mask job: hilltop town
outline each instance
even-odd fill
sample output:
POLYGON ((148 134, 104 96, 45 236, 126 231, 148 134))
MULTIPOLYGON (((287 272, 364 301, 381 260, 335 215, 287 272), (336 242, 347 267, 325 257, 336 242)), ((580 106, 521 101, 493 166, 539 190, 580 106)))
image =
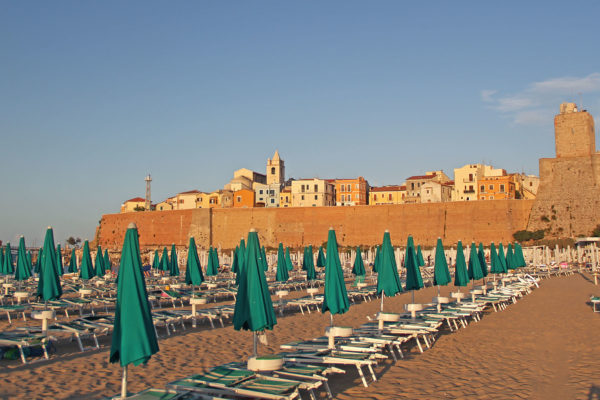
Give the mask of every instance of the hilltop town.
POLYGON ((265 174, 243 168, 236 170, 231 180, 221 189, 209 193, 198 190, 192 190, 179 193, 153 205, 149 198, 136 197, 125 201, 121 206, 121 213, 140 211, 162 211, 204 208, 306 207, 351 206, 405 204, 489 200, 535 199, 539 184, 539 177, 522 173, 509 173, 504 169, 482 164, 468 164, 454 170, 454 180, 441 170, 429 171, 422 175, 409 176, 401 185, 370 186, 368 181, 361 176, 355 178, 333 179, 306 178, 302 179, 285 178, 285 163, 277 150, 272 157, 267 160, 265 174))

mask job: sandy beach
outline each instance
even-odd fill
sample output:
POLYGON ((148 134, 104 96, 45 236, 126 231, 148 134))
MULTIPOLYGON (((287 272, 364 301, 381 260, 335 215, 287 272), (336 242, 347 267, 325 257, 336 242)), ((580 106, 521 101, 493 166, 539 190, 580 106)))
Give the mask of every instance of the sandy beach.
MULTIPOLYGON (((444 332, 431 349, 421 355, 416 348, 410 348, 405 359, 394 364, 390 359, 377 368, 379 381, 363 388, 355 371, 350 368, 345 375, 332 378, 329 383, 336 398, 345 399, 429 399, 434 398, 515 399, 543 399, 600 398, 600 379, 596 369, 600 355, 600 346, 595 336, 600 329, 600 314, 593 313, 588 302, 591 294, 600 294, 600 288, 594 286, 589 276, 577 274, 569 277, 556 277, 542 281, 541 287, 503 312, 488 312, 480 321, 454 333, 444 332)), ((60 343, 58 352, 48 360, 23 366, 16 362, 3 361, 0 370, 0 397, 15 399, 67 399, 98 398, 119 393, 121 368, 108 362, 109 338, 102 338, 103 349, 80 353, 70 344, 60 343)), ((129 391, 138 391, 148 387, 164 387, 166 383, 226 362, 246 359, 252 351, 251 333, 235 331, 231 325, 214 329, 204 326, 184 331, 159 341, 160 351, 146 366, 130 367, 129 391)), ((259 346, 259 354, 263 355, 278 352, 281 343, 321 336, 329 320, 329 314, 314 313, 304 315, 296 314, 280 317, 274 331, 268 333, 269 346, 259 346)), ((380 302, 376 301, 353 305, 348 313, 335 317, 335 325, 358 326, 379 310, 380 302)), ((404 303, 411 302, 410 292, 385 300, 385 312, 401 311, 404 303)), ((416 293, 416 302, 428 302, 436 293, 436 288, 429 287, 416 293)), ((448 293, 451 288, 442 288, 442 294, 448 293)))

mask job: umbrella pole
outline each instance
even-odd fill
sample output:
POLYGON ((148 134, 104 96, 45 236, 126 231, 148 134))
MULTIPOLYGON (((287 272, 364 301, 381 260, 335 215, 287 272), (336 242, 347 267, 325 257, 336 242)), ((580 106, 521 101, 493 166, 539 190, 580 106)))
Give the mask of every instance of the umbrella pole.
POLYGON ((412 304, 414 304, 414 290, 410 291, 412 292, 412 304))
POLYGON ((437 292, 439 298, 440 296, 440 285, 437 285, 437 292))
POLYGON ((253 333, 253 357, 257 357, 257 334, 255 330, 253 333))
POLYGON ((385 294, 383 290, 382 289, 381 296, 381 300, 380 311, 383 313, 384 300, 385 294))
POLYGON ((333 327, 333 316, 330 312, 330 326, 333 327))
POLYGON ((127 396, 127 364, 123 369, 122 383, 121 394, 121 399, 125 399, 127 396))

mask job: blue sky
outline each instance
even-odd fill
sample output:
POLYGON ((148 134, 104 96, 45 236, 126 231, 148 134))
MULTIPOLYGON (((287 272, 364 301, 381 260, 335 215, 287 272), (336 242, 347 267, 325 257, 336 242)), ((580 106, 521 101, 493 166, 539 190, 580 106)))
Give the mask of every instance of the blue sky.
POLYGON ((45 226, 52 225, 60 242, 70 235, 91 239, 102 214, 117 212, 123 200, 144 194, 144 175, 153 174, 153 201, 193 188, 211 192, 227 183, 235 169, 245 167, 264 172, 266 159, 278 148, 290 177, 366 177, 372 185, 399 184, 408 176, 440 168, 452 176, 453 168, 472 162, 485 162, 509 170, 538 174, 538 158, 554 156, 553 117, 562 101, 582 102, 597 120, 600 116, 600 55, 595 46, 600 35, 599 2, 452 2, 350 1, 283 1, 180 1, 176 2, 120 1, 2 1, 0 16, 0 49, 2 56, 0 79, 0 116, 2 191, 0 198, 0 239, 13 242, 23 233, 31 245, 40 245, 45 226))

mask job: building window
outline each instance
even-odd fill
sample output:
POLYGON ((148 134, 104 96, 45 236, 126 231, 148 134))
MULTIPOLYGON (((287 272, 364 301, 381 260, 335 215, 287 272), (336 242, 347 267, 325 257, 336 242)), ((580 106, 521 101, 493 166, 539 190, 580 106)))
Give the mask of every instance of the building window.
POLYGON ((314 198, 316 200, 318 200, 318 195, 315 195, 314 198))
POLYGON ((377 202, 377 196, 375 193, 373 197, 375 202, 376 200, 377 202))
POLYGON ((473 180, 473 174, 469 174, 469 179, 468 177, 469 180, 467 181, 472 182, 473 180))
POLYGON ((485 192, 485 185, 481 185, 480 188, 481 192, 485 192))
POLYGON ((263 190, 261 188, 259 191, 260 196, 261 195, 263 194, 263 190))
POLYGON ((345 186, 343 183, 340 187, 340 191, 343 192, 345 191, 345 186))
POLYGON ((289 198, 287 195, 285 198, 286 202, 289 202, 289 198))
POLYGON ((489 186, 489 190, 492 191, 493 191, 494 186, 491 184, 489 186))
POLYGON ((500 192, 505 192, 505 186, 504 184, 500 184, 500 192))
POLYGON ((305 192, 305 185, 301 185, 301 191, 304 192, 305 192))
POLYGON ((273 167, 271 169, 271 174, 274 175, 276 174, 276 169, 277 168, 273 167))
POLYGON ((301 195, 301 200, 304 200, 305 198, 305 196, 303 195, 301 195))
POLYGON ((392 194, 390 194, 392 193, 388 194, 388 200, 391 201, 392 201, 392 194))
POLYGON ((318 192, 318 184, 315 184, 314 187, 314 192, 318 192))
POLYGON ((344 202, 345 200, 345 196, 343 193, 341 196, 341 201, 344 202))
POLYGON ((411 190, 414 190, 415 188, 414 182, 412 183, 411 184, 411 190))
POLYGON ((238 203, 242 201, 242 200, 241 196, 237 196, 237 201, 238 203))
POLYGON ((490 196, 489 199, 492 200, 494 199, 494 196, 490 196))
POLYGON ((485 200, 485 196, 482 196, 481 199, 484 200, 485 200))

